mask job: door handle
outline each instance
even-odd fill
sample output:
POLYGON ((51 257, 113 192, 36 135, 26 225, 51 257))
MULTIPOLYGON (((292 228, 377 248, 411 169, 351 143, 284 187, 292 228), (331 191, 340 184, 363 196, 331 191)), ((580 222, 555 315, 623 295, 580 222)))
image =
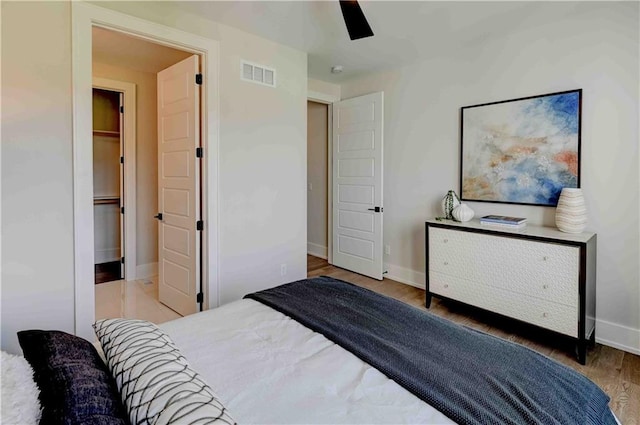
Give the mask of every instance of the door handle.
POLYGON ((383 208, 381 207, 377 207, 377 206, 374 208, 369 208, 368 211, 381 212, 383 212, 383 208))
POLYGON ((159 213, 153 217, 157 219, 160 221, 162 221, 163 217, 163 214, 162 213, 159 213))

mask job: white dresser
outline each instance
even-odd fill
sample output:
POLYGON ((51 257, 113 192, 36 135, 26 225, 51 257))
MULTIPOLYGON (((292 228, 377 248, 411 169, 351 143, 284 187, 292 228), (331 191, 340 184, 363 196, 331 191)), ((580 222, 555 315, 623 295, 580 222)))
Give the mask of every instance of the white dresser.
POLYGON ((426 307, 430 306, 432 296, 461 302, 566 335, 576 340, 578 349, 578 361, 585 364, 587 342, 595 339, 596 235, 592 233, 568 234, 549 227, 528 226, 520 230, 503 229, 481 225, 477 220, 465 223, 443 220, 428 220, 426 224, 426 307))

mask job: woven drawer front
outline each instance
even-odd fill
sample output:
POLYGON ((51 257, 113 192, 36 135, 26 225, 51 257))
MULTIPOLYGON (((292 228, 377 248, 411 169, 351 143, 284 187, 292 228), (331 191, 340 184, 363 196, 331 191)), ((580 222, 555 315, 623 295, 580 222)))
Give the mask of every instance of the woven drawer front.
POLYGON ((460 231, 430 227, 429 232, 429 270, 443 273, 482 283, 491 286, 575 307, 578 303, 579 248, 570 246, 460 231))
POLYGON ((429 276, 429 291, 436 294, 472 305, 497 313, 520 320, 573 337, 577 337, 578 316, 576 307, 572 307, 488 286, 461 278, 432 271, 429 276))

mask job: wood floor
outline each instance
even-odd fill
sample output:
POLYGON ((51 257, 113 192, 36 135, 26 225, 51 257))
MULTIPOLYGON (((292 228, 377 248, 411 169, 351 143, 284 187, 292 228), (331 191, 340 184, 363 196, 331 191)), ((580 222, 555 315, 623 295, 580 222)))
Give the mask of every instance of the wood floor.
POLYGON ((121 265, 120 261, 114 261, 95 265, 95 284, 114 281, 121 279, 121 265))
MULTIPOLYGON (((551 336, 545 332, 508 321, 472 308, 434 298, 429 312, 456 322, 503 338, 529 347, 576 370, 589 378, 597 384, 611 397, 610 406, 623 425, 640 425, 640 357, 620 350, 598 344, 587 352, 587 363, 583 366, 576 361, 573 343, 562 338, 551 336)), ((411 305, 425 310, 425 291, 421 289, 387 279, 379 281, 329 265, 327 261, 313 256, 307 256, 308 277, 326 275, 358 285, 399 300, 411 305)))

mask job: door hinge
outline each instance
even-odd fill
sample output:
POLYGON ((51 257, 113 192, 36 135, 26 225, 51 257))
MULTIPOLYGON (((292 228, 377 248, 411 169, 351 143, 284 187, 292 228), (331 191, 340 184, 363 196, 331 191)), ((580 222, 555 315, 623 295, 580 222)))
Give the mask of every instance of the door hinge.
POLYGON ((123 164, 124 164, 124 158, 122 155, 120 158, 120 163, 123 164))
POLYGON ((199 303, 203 303, 203 293, 201 292, 200 291, 197 295, 197 302, 199 303))
POLYGON ((121 257, 121 264, 125 264, 125 257, 121 257))
POLYGON ((197 229, 198 231, 202 231, 203 230, 204 222, 202 220, 198 220, 197 223, 197 229))
POLYGON ((201 85, 202 85, 203 79, 203 77, 201 73, 197 73, 199 74, 196 74, 195 79, 196 84, 201 85))
POLYGON ((122 106, 120 106, 120 113, 124 113, 124 107, 122 106))
POLYGON ((121 214, 124 214, 125 213, 125 209, 123 205, 121 208, 121 214))
POLYGON ((203 156, 203 148, 201 147, 197 147, 196 150, 196 157, 198 158, 202 158, 203 156))

